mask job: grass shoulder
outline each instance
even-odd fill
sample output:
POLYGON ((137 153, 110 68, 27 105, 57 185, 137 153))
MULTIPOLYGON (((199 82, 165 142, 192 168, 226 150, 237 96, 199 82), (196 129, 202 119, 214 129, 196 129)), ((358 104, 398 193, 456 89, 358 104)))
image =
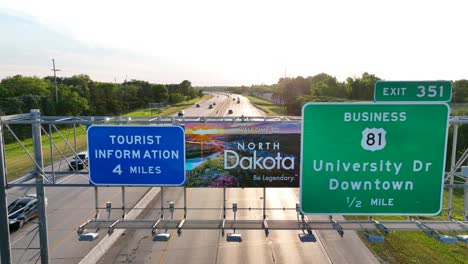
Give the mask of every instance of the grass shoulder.
POLYGON ((177 104, 171 105, 168 107, 164 107, 163 111, 159 113, 156 112, 156 111, 149 108, 142 109, 130 112, 125 114, 124 116, 168 116, 176 113, 179 111, 187 108, 198 102, 199 102, 211 99, 214 95, 205 95, 202 97, 198 97, 188 101, 184 101, 177 104))
POLYGON ((287 115, 286 111, 284 107, 278 104, 275 104, 267 100, 260 98, 252 96, 246 96, 251 102, 259 107, 264 111, 265 111, 268 116, 285 116, 287 115))
MULTIPOLYGON (((385 243, 369 243, 365 236, 366 232, 357 232, 361 238, 368 247, 382 263, 467 263, 468 257, 468 244, 460 242, 456 244, 444 244, 420 231, 390 231, 389 235, 385 237, 385 243)), ((453 202, 453 217, 456 219, 462 219, 463 215, 463 189, 454 189, 453 202)), ((439 220, 437 221, 447 220, 446 211, 444 209, 441 215, 431 216, 424 216, 418 218, 421 220, 439 220)), ((374 216, 373 219, 378 220, 394 220, 407 221, 407 216, 374 216)), ((366 220, 367 216, 346 216, 346 220, 366 220)), ((445 190, 443 200, 443 208, 448 208, 447 202, 448 200, 448 191, 445 190)), ((455 233, 448 232, 444 232, 444 234, 455 236, 455 233)), ((379 232, 372 232, 381 235, 379 232)))

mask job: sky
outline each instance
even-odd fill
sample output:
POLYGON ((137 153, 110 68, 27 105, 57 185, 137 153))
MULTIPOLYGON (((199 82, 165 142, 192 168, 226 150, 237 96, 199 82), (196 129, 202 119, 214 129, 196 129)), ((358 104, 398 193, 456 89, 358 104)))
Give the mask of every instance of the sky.
POLYGON ((247 0, 225 1, 220 0, 110 1, 0 0, 0 78, 18 74, 43 77, 52 74, 52 58, 60 70, 57 74, 63 77, 86 73, 95 81, 122 82, 126 79, 138 79, 156 83, 179 83, 187 79, 195 86, 226 86, 276 83, 280 77, 312 76, 324 72, 336 77, 340 81, 368 72, 386 80, 449 80, 468 79, 468 2, 451 0, 438 1, 400 0, 311 0, 265 1, 247 0))

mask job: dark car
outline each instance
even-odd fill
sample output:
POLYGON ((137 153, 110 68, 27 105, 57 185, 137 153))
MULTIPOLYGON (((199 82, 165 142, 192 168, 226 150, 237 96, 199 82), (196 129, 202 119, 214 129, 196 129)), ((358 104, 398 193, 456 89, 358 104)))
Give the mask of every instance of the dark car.
POLYGON ((197 103, 196 106, 198 109, 200 106, 200 104, 197 103))
POLYGON ((216 105, 216 102, 211 103, 214 105, 216 105))
POLYGON ((211 109, 213 108, 213 105, 211 103, 208 108, 211 109))
POLYGON ((177 115, 180 116, 184 116, 184 111, 182 110, 180 111, 179 111, 177 115))
POLYGON ((24 224, 26 222, 38 216, 38 198, 34 195, 27 195, 16 200, 11 203, 8 207, 8 216, 10 229, 13 228, 21 228, 24 224))
POLYGON ((228 112, 228 114, 233 114, 233 110, 231 109, 229 109, 228 112))
POLYGON ((80 170, 84 169, 84 166, 88 164, 88 156, 87 152, 81 152, 79 153, 78 153, 77 157, 73 158, 70 162, 69 167, 70 170, 80 170))
POLYGON ((235 98, 233 98, 233 101, 235 101, 235 98))

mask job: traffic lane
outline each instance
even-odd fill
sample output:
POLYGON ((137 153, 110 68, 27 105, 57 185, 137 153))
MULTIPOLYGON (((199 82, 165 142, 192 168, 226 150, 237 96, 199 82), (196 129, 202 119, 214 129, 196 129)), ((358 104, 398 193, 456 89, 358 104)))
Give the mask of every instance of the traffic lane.
MULTIPOLYGON (((216 259, 216 255, 220 231, 218 230, 184 230, 179 238, 175 230, 167 230, 171 235, 169 242, 156 242, 152 241, 151 230, 139 230, 135 231, 127 230, 125 236, 116 243, 105 255, 98 263, 128 263, 127 261, 134 261, 138 263, 214 263, 216 259)), ((197 208, 199 209, 188 210, 187 219, 220 219, 222 214, 221 209, 211 210, 213 208, 222 208, 222 189, 187 189, 187 208, 197 208), (199 210, 204 207, 206 210, 199 210)), ((173 188, 164 188, 164 205, 167 207, 170 201, 175 201, 175 208, 183 208, 183 188, 171 187, 173 188)), ((156 221, 160 215, 160 202, 161 197, 160 195, 152 201, 148 208, 139 218, 144 219, 153 219, 156 221)), ((174 218, 179 220, 183 218, 183 209, 176 209, 174 218)), ((170 218, 170 214, 166 210, 165 219, 170 218)), ((166 232, 166 230, 157 230, 161 232, 166 232)))
MULTIPOLYGON (((317 236, 316 231, 313 231, 313 235, 317 238, 315 242, 300 242, 299 235, 305 232, 301 230, 287 231, 289 230, 274 230, 270 232, 270 237, 274 242, 273 244, 274 252, 276 252, 276 260, 281 263, 310 263, 310 260, 320 263, 332 263, 332 262, 324 247, 323 243, 317 236)), ((295 209, 298 199, 293 188, 272 188, 267 190, 266 199, 267 203, 267 207, 278 208, 278 210, 270 210, 267 214, 267 219, 276 220, 286 219, 287 220, 298 220, 298 215, 295 209), (285 210, 280 209, 285 207, 285 210)))
MULTIPOLYGON (((333 263, 380 263, 374 255, 368 248, 357 234, 355 231, 345 231, 343 238, 334 230, 321 230, 315 232, 321 241, 333 263)), ((308 215, 306 219, 320 221, 329 221, 329 215, 308 215)), ((334 219, 339 220, 344 220, 344 217, 340 215, 333 215, 334 219)), ((300 189, 296 188, 294 191, 296 197, 300 197, 300 189)))
MULTIPOLYGON (((164 251, 156 251, 153 256, 159 260, 159 263, 215 263, 217 258, 217 250, 221 234, 220 230, 183 230, 181 236, 177 237, 175 229, 173 230, 171 239, 164 247, 164 251)), ((195 210, 188 210, 187 219, 196 219, 209 220, 222 218, 223 197, 223 193, 222 189, 203 188, 191 188, 187 190, 187 207, 195 210)), ((181 220, 183 215, 179 214, 181 220)))
MULTIPOLYGON (((40 247, 38 235, 38 218, 36 218, 17 231, 12 233, 11 240, 13 263, 24 263, 35 262, 38 256, 40 247), (33 230, 30 233, 29 230, 33 230)), ((75 196, 79 194, 82 190, 78 188, 62 188, 46 188, 45 193, 47 198, 48 204, 47 208, 49 244, 49 256, 51 256, 51 247, 58 237, 57 236, 57 232, 51 230, 54 225, 54 217, 50 216, 62 205, 61 198, 68 200, 68 195, 75 196)), ((77 215, 71 212, 69 213, 75 216, 77 215)), ((35 191, 35 188, 30 188, 34 191, 35 191)))
MULTIPOLYGON (((220 105, 221 105, 226 102, 227 96, 220 94, 220 95, 198 102, 189 107, 185 109, 184 110, 184 116, 215 116, 217 111, 219 110, 220 105), (211 104, 213 108, 208 108, 211 104), (214 106, 213 103, 217 103, 214 106), (199 107, 196 106, 198 103, 199 107)), ((175 113, 171 116, 177 116, 178 114, 179 113, 175 113)))
MULTIPOLYGON (((25 223, 23 227, 18 229, 11 229, 10 239, 11 243, 18 243, 20 239, 27 238, 26 234, 31 232, 28 231, 37 227, 38 218, 35 218, 25 223)), ((14 202, 17 199, 26 195, 30 195, 31 194, 35 195, 36 191, 36 187, 14 187, 7 190, 7 199, 10 204, 14 202)), ((71 191, 60 190, 58 195, 54 192, 50 193, 47 187, 45 192, 47 201, 47 211, 53 211, 55 205, 63 196, 69 194, 74 194, 78 193, 78 190, 74 190, 71 188, 65 188, 71 191)), ((69 174, 63 174, 61 181, 65 181, 71 177, 76 177, 76 182, 83 183, 83 177, 87 177, 80 175, 71 173, 69 174)), ((32 184, 35 183, 35 178, 24 183, 32 184)), ((50 168, 51 166, 45 167, 50 168)), ((59 169, 59 167, 56 168, 59 169)))
MULTIPOLYGON (((80 187, 75 188, 65 187, 46 187, 46 195, 48 202, 47 212, 48 216, 49 254, 51 260, 56 259, 60 259, 60 261, 73 261, 86 255, 89 250, 95 246, 98 242, 78 242, 78 237, 76 231, 78 226, 95 215, 94 203, 94 188, 80 187)), ((39 246, 37 224, 38 219, 36 217, 31 223, 27 223, 24 227, 13 233, 11 237, 14 263, 24 263, 25 259, 31 258, 35 261, 34 256, 37 256, 39 246), (25 248, 33 248, 28 250, 25 248)), ((116 187, 114 188, 99 188, 99 206, 104 208, 107 201, 111 201, 114 208, 120 208, 122 203, 121 200, 121 188, 116 187)), ((126 188, 126 200, 127 208, 134 206, 146 192, 148 188, 135 187, 137 188, 126 188)), ((88 179, 81 177, 71 177, 64 183, 88 183, 88 179)), ((115 219, 121 217, 122 211, 118 209, 112 209, 111 218, 115 219)), ((101 219, 106 218, 105 210, 100 210, 101 215, 101 219)), ((102 237, 106 230, 103 230, 101 236, 102 237)))
MULTIPOLYGON (((227 242, 226 238, 220 240, 218 255, 218 263, 274 263, 274 252, 271 246, 272 242, 269 238, 267 238, 262 230, 236 230, 236 233, 242 234, 242 242, 227 242)), ((259 220, 263 219, 262 211, 257 209, 262 207, 263 199, 261 190, 253 188, 240 189, 234 188, 230 188, 227 192, 227 207, 232 208, 234 202, 237 203, 238 209, 236 216, 236 220, 259 220), (249 208, 249 207, 254 209, 249 211, 241 208, 249 208)), ((225 218, 232 220, 234 219, 234 214, 233 210, 229 209, 225 218)), ((226 230, 226 235, 229 233, 233 233, 233 230, 226 230)))
MULTIPOLYGON (((182 235, 178 238, 175 230, 168 230, 172 235, 169 242, 156 242, 152 241, 149 229, 138 231, 128 231, 98 263, 127 263, 131 261, 142 263, 235 263, 243 262, 250 263, 310 263, 311 259, 318 263, 331 263, 320 243, 301 243, 298 237, 299 231, 271 231, 267 238, 263 230, 247 230, 235 231, 242 234, 243 243, 226 242, 226 237, 222 237, 219 230, 183 230, 182 235)), ((263 205, 263 189, 237 189, 231 188, 226 191, 227 207, 232 207, 232 202, 237 202, 239 208, 252 208, 249 210, 239 209, 236 215, 237 219, 263 219, 263 213, 260 209, 263 205)), ((222 208, 222 189, 202 189, 189 188, 187 192, 188 208, 222 208)), ((267 207, 295 207, 294 198, 291 190, 267 190, 267 207)), ((188 219, 220 219, 223 211, 219 210, 189 210, 188 219)), ((164 192, 164 203, 166 207, 170 200, 176 201, 176 207, 183 207, 183 199, 182 190, 169 189, 164 192)), ((295 211, 268 211, 268 219, 296 219, 295 211)), ((153 210, 143 217, 157 219, 159 216, 158 212, 153 210)), ((160 197, 151 203, 154 208, 160 207, 160 197)), ((182 211, 176 210, 176 218, 180 219, 184 216, 182 211)), ((233 213, 230 208, 227 212, 227 219, 233 219, 233 213)), ((234 231, 226 230, 226 234, 234 231)))
POLYGON ((264 116, 265 114, 254 106, 251 103, 246 97, 239 95, 232 95, 223 106, 219 113, 220 115, 225 116, 264 116), (241 103, 237 103, 237 98, 239 98, 241 103), (232 110, 233 114, 229 114, 229 110, 232 110))
MULTIPOLYGON (((62 261, 68 259, 72 259, 77 257, 82 258, 93 247, 95 243, 79 242, 76 232, 77 227, 86 220, 94 216, 94 208, 90 208, 78 209, 83 206, 79 204, 77 205, 69 205, 74 208, 66 208, 52 213, 48 209, 49 219, 48 217, 49 251, 50 260, 59 259, 62 261), (68 209, 72 209, 71 213, 68 209)), ((32 242, 32 247, 38 248, 38 243, 36 233, 33 233, 16 243, 13 247, 19 249, 24 248, 32 242)), ((105 192, 101 192, 102 198, 100 198, 100 206, 103 206, 107 200, 111 200, 114 205, 119 205, 120 198, 115 196, 112 192, 114 190, 108 190, 105 192), (106 195, 108 198, 111 194, 112 199, 107 199, 106 195)), ((118 218, 121 214, 120 210, 115 210, 111 218, 118 218)), ((81 193, 82 196, 93 195, 94 191, 86 191, 81 193)), ((127 197, 133 197, 129 191, 127 197)), ((31 250, 30 254, 34 256, 34 250, 31 250)), ((88 205, 93 207, 94 201, 88 205)), ((101 237, 105 233, 106 229, 101 233, 101 237)), ((76 201, 84 200, 77 197, 76 201)), ((18 263, 22 263, 22 261, 18 261, 18 263)))
MULTIPOLYGON (((196 107, 196 104, 188 108, 184 109, 184 116, 242 116, 240 115, 249 116, 264 116, 264 113, 251 104, 249 100, 245 97, 240 95, 230 95, 232 96, 219 95, 219 97, 214 97, 199 103, 200 107, 196 107), (233 114, 229 114, 229 110, 233 110, 233 114), (240 103, 237 103, 237 98, 240 98, 240 103), (208 108, 211 104, 213 108, 208 108), (213 102, 216 102, 216 105, 213 105, 213 102)), ((174 116, 178 115, 176 113, 174 116)))
MULTIPOLYGON (((220 264, 225 262, 232 263, 240 262, 251 263, 259 262, 264 263, 310 263, 312 259, 314 263, 331 263, 320 241, 308 243, 304 243, 299 240, 299 230, 272 230, 267 238, 263 230, 242 230, 236 232, 242 234, 243 243, 234 243, 221 240, 220 247, 220 264)), ((230 207, 233 202, 237 202, 239 208, 252 208, 252 210, 239 210, 236 216, 239 219, 245 220, 254 219, 259 220, 263 219, 263 210, 257 210, 263 208, 263 189, 259 188, 248 188, 244 189, 230 189, 228 199, 230 207)), ((291 188, 268 188, 266 191, 266 208, 294 208, 297 200, 291 188)), ((266 210, 267 220, 296 220, 297 216, 296 212, 291 210, 266 210)), ((230 219, 233 219, 233 212, 230 210, 230 219)))
MULTIPOLYGON (((78 197, 69 199, 75 202, 64 205, 60 209, 51 214, 53 221, 49 221, 50 248, 49 252, 52 260, 57 260, 83 258, 99 241, 89 242, 79 242, 76 231, 79 225, 95 216, 94 199, 85 205, 79 201, 83 201, 90 197, 94 197, 94 188, 86 188, 78 197)), ((118 219, 123 215, 122 206, 121 188, 99 188, 99 206, 104 208, 107 201, 111 202, 113 208, 110 215, 110 219, 118 219)), ((138 201, 145 195, 149 188, 137 187, 131 188, 127 186, 125 193, 126 213, 131 208, 135 206, 138 201)), ((105 209, 101 209, 99 219, 108 219, 108 214, 105 209)), ((99 231, 101 240, 107 233, 107 228, 99 231)), ((89 232, 94 232, 97 230, 86 230, 89 232)))
POLYGON ((214 97, 208 100, 207 100, 202 104, 200 104, 200 107, 195 109, 191 108, 187 109, 186 117, 187 116, 214 116, 219 115, 219 112, 227 101, 228 97, 224 95, 219 95, 218 97, 214 97), (209 108, 211 104, 212 108, 209 108), (217 103, 215 104, 213 106, 213 103, 217 103))
MULTIPOLYGON (((61 160, 56 160, 52 170, 52 165, 45 166, 43 171, 49 174, 47 179, 52 183, 55 178, 55 183, 60 183, 66 180, 71 177, 82 178, 88 179, 86 175, 80 173, 87 173, 87 169, 84 169, 78 172, 78 173, 74 171, 69 169, 69 165, 66 160, 60 159, 61 160), (51 173, 54 172, 54 174, 51 173)), ((21 187, 17 186, 19 187, 14 187, 7 189, 7 198, 8 204, 23 196, 29 194, 36 194, 36 187, 21 187)), ((20 183, 30 184, 34 184, 37 179, 33 178, 29 180, 20 183)), ((72 158, 67 159, 70 161, 72 158)), ((47 180, 43 180, 47 183, 47 180)))

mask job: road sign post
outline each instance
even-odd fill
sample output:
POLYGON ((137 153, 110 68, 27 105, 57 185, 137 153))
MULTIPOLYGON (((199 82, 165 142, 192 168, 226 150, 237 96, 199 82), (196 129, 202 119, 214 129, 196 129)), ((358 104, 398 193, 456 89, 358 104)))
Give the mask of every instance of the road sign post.
POLYGON ((304 105, 303 110, 301 176, 301 211, 306 214, 425 215, 438 214, 441 209, 443 178, 445 163, 449 108, 446 104, 388 103, 319 103, 304 105))
POLYGON ((183 128, 179 126, 91 126, 88 130, 89 170, 90 180, 91 184, 100 185, 141 186, 179 186, 185 184, 185 137, 183 128))
POLYGON ((450 102, 452 97, 452 81, 379 81, 375 83, 374 99, 376 102, 395 101, 401 102, 405 101, 422 102, 450 102))

